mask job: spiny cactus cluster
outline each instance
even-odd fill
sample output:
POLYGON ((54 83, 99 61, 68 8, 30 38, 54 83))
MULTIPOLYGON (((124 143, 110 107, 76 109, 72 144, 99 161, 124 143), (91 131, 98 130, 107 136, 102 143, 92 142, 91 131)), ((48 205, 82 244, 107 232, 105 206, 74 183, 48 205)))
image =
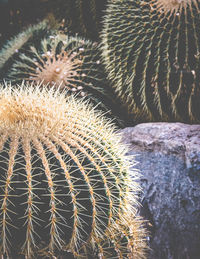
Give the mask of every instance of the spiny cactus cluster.
POLYGON ((23 45, 23 47, 17 50, 18 54, 10 60, 10 65, 5 74, 4 78, 13 82, 18 83, 24 80, 29 81, 43 82, 45 84, 49 84, 75 92, 79 91, 82 96, 86 95, 89 92, 100 92, 104 93, 105 77, 103 74, 103 69, 100 63, 100 55, 96 45, 90 41, 79 37, 72 37, 56 32, 52 32, 52 34, 45 37, 39 42, 36 42, 37 38, 33 38, 33 42, 23 45))
POLYGON ((104 21, 104 28, 102 34, 102 43, 103 59, 114 88, 119 98, 133 118, 145 121, 174 121, 191 122, 196 123, 200 121, 200 107, 199 103, 200 95, 200 18, 200 0, 145 0, 141 1, 133 0, 117 0, 115 1, 109 1, 109 4, 104 21))
POLYGON ((78 101, 72 96, 66 97, 65 94, 53 89, 42 88, 33 85, 20 85, 14 88, 10 85, 1 86, 0 91, 0 165, 1 169, 0 180, 1 197, 0 204, 0 255, 15 258, 20 254, 27 258, 48 257, 59 256, 62 252, 69 256, 93 258, 143 258, 146 245, 144 231, 141 227, 142 223, 135 216, 138 186, 136 182, 137 172, 130 169, 130 159, 125 155, 126 149, 120 143, 120 137, 113 133, 114 128, 99 112, 83 101, 78 101))
POLYGON ((15 59, 19 54, 19 50, 24 48, 25 46, 29 46, 32 41, 36 42, 40 41, 51 32, 52 34, 51 27, 51 26, 48 19, 45 20, 35 25, 31 26, 30 26, 25 30, 15 36, 4 45, 0 51, 0 79, 4 78, 6 75, 8 69, 9 69, 10 65, 15 59))
POLYGON ((86 96, 85 98, 90 100, 95 105, 104 112, 111 118, 113 118, 118 125, 122 125, 122 120, 119 118, 121 114, 114 111, 114 116, 110 112, 111 109, 115 110, 116 105, 113 99, 113 93, 109 90, 104 68, 100 60, 101 56, 97 44, 83 38, 76 36, 68 36, 59 31, 51 29, 47 31, 43 29, 41 32, 41 27, 46 29, 47 25, 45 21, 40 24, 29 28, 24 33, 27 43, 20 33, 15 39, 7 44, 0 53, 1 64, 0 69, 1 79, 11 81, 14 83, 21 83, 23 80, 28 81, 41 82, 45 84, 49 84, 49 87, 54 86, 68 90, 68 93, 75 94, 81 97, 86 96), (22 46, 19 45, 24 41, 24 42, 22 46), (12 49, 8 48, 12 45, 12 49))

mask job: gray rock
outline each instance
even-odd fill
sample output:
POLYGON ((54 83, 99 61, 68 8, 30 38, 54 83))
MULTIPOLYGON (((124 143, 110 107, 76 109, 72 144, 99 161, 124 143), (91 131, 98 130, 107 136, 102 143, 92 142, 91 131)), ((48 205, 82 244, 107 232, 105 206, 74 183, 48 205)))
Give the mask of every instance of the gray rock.
POLYGON ((136 166, 141 170, 142 176, 140 180, 143 188, 143 192, 141 198, 142 207, 140 213, 151 223, 150 232, 150 244, 151 250, 149 254, 149 259, 200 259, 200 125, 188 125, 180 123, 144 123, 131 128, 121 130, 123 137, 123 142, 128 143, 130 147, 129 154, 136 155, 136 160, 140 163, 136 166))

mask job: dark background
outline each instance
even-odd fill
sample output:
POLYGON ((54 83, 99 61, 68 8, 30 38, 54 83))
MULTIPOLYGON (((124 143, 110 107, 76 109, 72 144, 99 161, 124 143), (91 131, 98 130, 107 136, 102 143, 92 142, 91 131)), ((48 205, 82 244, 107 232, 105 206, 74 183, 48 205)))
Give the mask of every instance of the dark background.
POLYGON ((12 36, 18 33, 22 28, 28 26, 26 25, 31 24, 35 23, 45 16, 45 8, 46 0, 0 0, 0 48, 4 42, 12 36))

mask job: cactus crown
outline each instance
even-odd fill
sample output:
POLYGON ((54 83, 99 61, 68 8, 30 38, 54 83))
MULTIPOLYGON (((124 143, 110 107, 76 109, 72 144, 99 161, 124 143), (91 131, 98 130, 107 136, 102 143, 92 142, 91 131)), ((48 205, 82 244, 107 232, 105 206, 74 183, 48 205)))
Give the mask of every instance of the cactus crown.
POLYGON ((52 30, 47 33, 45 32, 39 37, 33 37, 18 50, 6 63, 2 64, 3 78, 13 82, 14 83, 20 83, 24 80, 30 82, 48 84, 49 89, 51 86, 58 87, 61 89, 65 89, 68 94, 73 93, 80 97, 84 96, 100 109, 107 113, 107 116, 115 120, 116 124, 121 125, 122 123, 118 118, 115 109, 116 106, 113 100, 113 96, 112 91, 110 91, 108 82, 106 79, 104 68, 100 61, 100 52, 97 44, 78 36, 73 37, 52 30), (110 114, 110 110, 114 110, 114 114, 110 114))
POLYGON ((135 217, 135 211, 137 204, 137 195, 138 185, 134 181, 137 177, 137 172, 133 170, 131 176, 129 170, 130 162, 129 158, 125 157, 126 148, 121 145, 119 136, 113 133, 114 128, 105 118, 84 101, 76 101, 73 96, 66 97, 57 90, 44 88, 40 89, 40 86, 22 85, 17 89, 7 85, 0 93, 0 164, 1 168, 0 181, 1 196, 0 205, 0 254, 15 258, 17 254, 22 254, 29 258, 34 258, 39 254, 46 256, 58 255, 62 252, 69 253, 76 257, 92 255, 94 259, 99 253, 102 258, 110 258, 111 255, 116 254, 116 258, 123 258, 132 254, 141 259, 145 250, 144 233, 141 224, 135 217))
POLYGON ((48 51, 41 56, 46 60, 41 63, 43 64, 35 63, 37 67, 35 73, 30 73, 30 76, 28 80, 32 81, 41 82, 41 80, 44 84, 48 84, 48 83, 59 86, 62 88, 66 87, 69 91, 72 88, 68 87, 71 85, 70 80, 70 78, 73 82, 73 78, 77 77, 79 76, 78 72, 80 69, 82 63, 81 59, 80 59, 76 57, 76 53, 70 53, 70 54, 65 51, 61 51, 61 53, 56 55, 56 54, 53 49, 52 51, 48 51))
POLYGON ((171 13, 171 14, 176 13, 176 15, 179 10, 181 12, 189 6, 191 7, 192 4, 196 4, 194 5, 198 6, 197 2, 199 1, 197 0, 151 0, 153 6, 155 4, 157 10, 160 10, 160 12, 171 13))
POLYGON ((103 78, 103 73, 97 69, 100 63, 98 59, 99 54, 96 45, 89 41, 78 37, 72 37, 62 34, 53 35, 53 34, 44 38, 41 42, 40 46, 30 45, 27 49, 23 48, 20 52, 19 57, 15 59, 15 60, 6 78, 12 81, 17 80, 18 83, 23 80, 41 82, 52 85, 72 91, 80 91, 83 95, 85 90, 81 91, 84 87, 87 92, 87 88, 103 92, 104 90, 102 86, 101 90, 98 86, 102 76, 103 78))
POLYGON ((54 133, 58 130, 60 124, 61 126, 63 122, 64 111, 63 108, 65 103, 65 99, 60 96, 56 93, 54 94, 50 92, 48 96, 46 88, 43 92, 40 92, 38 88, 41 85, 36 86, 35 92, 33 89, 33 85, 30 85, 30 88, 27 87, 26 91, 23 90, 24 86, 22 83, 22 89, 13 91, 11 87, 7 86, 5 89, 1 89, 0 96, 0 103, 1 101, 0 110, 0 115, 1 127, 1 131, 5 131, 12 130, 19 134, 25 134, 27 128, 34 131, 39 133, 40 130, 44 132, 45 128, 50 128, 52 132, 55 122, 57 126, 54 133), (44 98, 44 91, 48 97, 46 101, 44 98), (56 95, 56 101, 58 102, 53 102, 54 95, 56 95), (54 117, 56 113, 56 118, 54 117))

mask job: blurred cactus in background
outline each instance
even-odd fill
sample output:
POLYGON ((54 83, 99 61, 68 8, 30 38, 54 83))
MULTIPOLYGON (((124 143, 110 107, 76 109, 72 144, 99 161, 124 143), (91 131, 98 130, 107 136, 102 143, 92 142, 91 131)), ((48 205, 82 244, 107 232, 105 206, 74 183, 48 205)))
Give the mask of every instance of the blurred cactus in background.
POLYGON ((107 0, 56 0, 58 1, 50 0, 45 0, 48 12, 53 13, 58 20, 62 22, 63 26, 66 27, 67 32, 73 35, 77 33, 82 36, 94 40, 99 40, 99 33, 101 29, 102 25, 102 18, 104 14, 106 8, 107 0))
POLYGON ((173 0, 146 0, 142 1, 132 0, 117 0, 115 1, 109 1, 109 4, 104 21, 104 28, 101 36, 102 42, 103 59, 115 92, 122 103, 127 109, 128 113, 137 121, 180 121, 188 123, 198 123, 200 120, 200 106, 199 102, 200 94, 200 56, 199 52, 200 46, 200 4, 199 0, 187 0, 183 1, 173 0))
POLYGON ((50 15, 55 16, 61 27, 68 33, 74 36, 77 32, 81 36, 86 37, 93 40, 99 40, 99 31, 101 30, 102 18, 104 11, 106 7, 107 0, 49 0, 4 0, 0 2, 0 33, 4 33, 7 38, 14 35, 24 29, 31 24, 37 23, 45 18, 50 15))
POLYGON ((127 150, 120 142, 120 136, 114 133, 113 125, 86 102, 80 100, 78 101, 72 96, 67 97, 57 90, 42 88, 38 85, 20 85, 16 88, 9 85, 1 86, 0 93, 0 163, 1 168, 0 181, 1 196, 0 205, 0 255, 15 259, 20 255, 27 258, 52 258, 63 253, 67 256, 93 258, 144 258, 146 248, 145 233, 141 220, 136 217, 138 185, 136 181, 138 176, 137 170, 130 170, 130 166, 135 164, 133 158, 131 163, 129 157, 125 156, 127 150))

